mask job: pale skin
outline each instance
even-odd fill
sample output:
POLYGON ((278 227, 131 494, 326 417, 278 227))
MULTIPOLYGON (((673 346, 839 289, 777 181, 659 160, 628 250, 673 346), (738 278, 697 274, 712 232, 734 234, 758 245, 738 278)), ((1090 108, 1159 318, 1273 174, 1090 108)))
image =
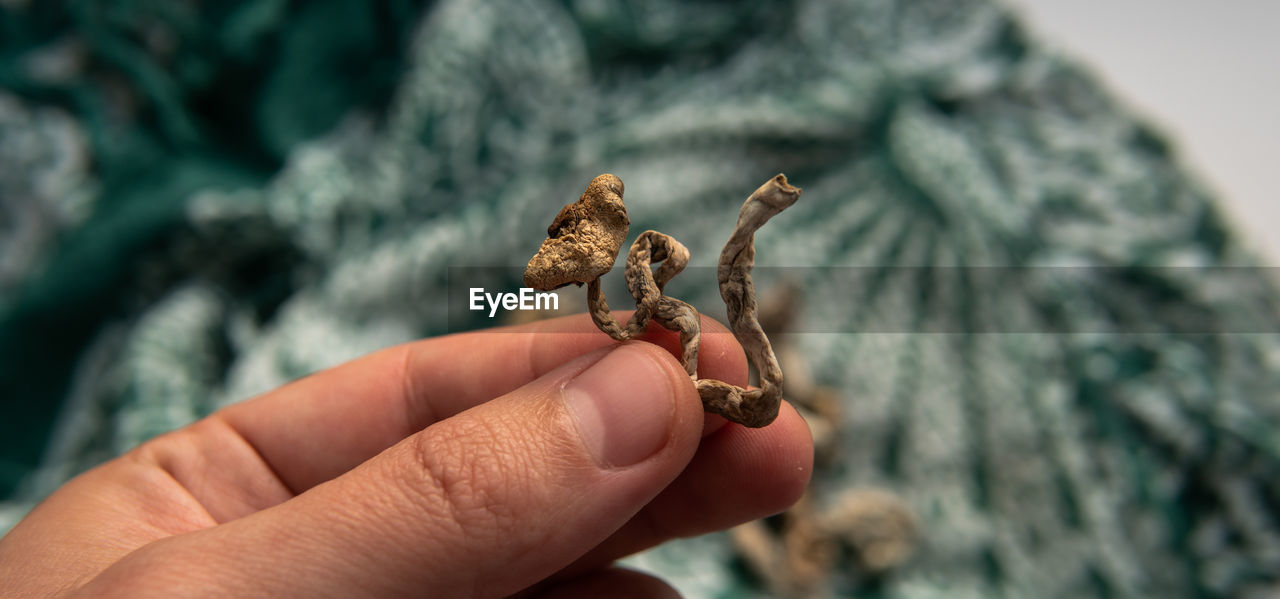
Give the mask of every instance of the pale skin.
MULTIPOLYGON (((560 597, 669 597, 676 593, 657 578, 611 566, 613 560, 671 539, 716 531, 783 510, 800 496, 809 478, 813 450, 808 428, 788 404, 767 428, 750 429, 704 414, 694 383, 676 358, 680 346, 675 334, 653 326, 641 340, 620 344, 599 333, 585 314, 517 327, 429 339, 393 347, 299 380, 162 436, 65 484, 0 541, 0 597, 94 596, 455 597, 549 596, 560 597)), ((742 349, 723 325, 704 317, 699 369, 703 376, 745 386, 748 372, 742 349)))

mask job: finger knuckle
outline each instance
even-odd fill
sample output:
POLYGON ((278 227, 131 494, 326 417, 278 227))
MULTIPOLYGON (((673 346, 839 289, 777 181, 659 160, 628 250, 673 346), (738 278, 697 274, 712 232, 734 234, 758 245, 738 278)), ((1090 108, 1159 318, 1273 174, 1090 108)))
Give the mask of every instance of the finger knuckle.
POLYGON ((483 422, 456 423, 444 431, 426 431, 415 438, 410 449, 415 465, 408 470, 406 486, 419 502, 441 520, 453 523, 470 536, 485 535, 501 536, 513 526, 518 524, 513 501, 528 489, 528 469, 523 467, 525 460, 510 444, 483 422))

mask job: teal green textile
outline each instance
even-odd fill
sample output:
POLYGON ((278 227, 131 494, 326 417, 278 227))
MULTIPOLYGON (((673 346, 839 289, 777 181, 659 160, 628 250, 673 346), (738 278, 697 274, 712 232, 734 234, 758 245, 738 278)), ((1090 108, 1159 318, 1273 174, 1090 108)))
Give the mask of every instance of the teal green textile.
MULTIPOLYGON (((287 262, 290 247, 281 240, 234 248, 210 261, 208 246, 196 247, 187 259, 156 261, 149 256, 170 256, 177 245, 196 243, 184 213, 197 191, 262 185, 281 165, 291 146, 327 131, 352 110, 381 111, 395 86, 421 3, 326 1, 292 7, 281 1, 181 3, 138 1, 8 3, 0 12, 0 133, 3 151, 0 237, 0 396, 10 417, 0 420, 0 493, 11 494, 17 481, 39 461, 54 416, 68 390, 77 357, 105 323, 130 318, 143 305, 156 301, 173 282, 199 270, 251 295, 271 294, 270 285, 244 270, 265 252, 287 262)), ((279 280, 268 262, 259 262, 260 276, 279 280)))
MULTIPOLYGON (((819 503, 854 485, 890 488, 919 516, 924 536, 918 554, 890 578, 867 584, 850 571, 832 578, 832 594, 895 597, 1261 597, 1280 589, 1280 291, 1223 224, 1214 204, 1159 135, 1108 96, 1086 72, 1031 40, 1004 8, 990 1, 824 0, 743 3, 642 0, 379 2, 103 2, 0 2, 0 474, 4 495, 0 529, 73 474, 229 403, 380 347, 451 329, 441 304, 450 266, 521 266, 535 250, 552 216, 597 174, 610 171, 624 179, 634 231, 656 228, 688 244, 697 265, 712 265, 745 193, 779 171, 805 189, 802 200, 757 234, 760 263, 790 268, 807 297, 794 343, 820 381, 842 391, 848 420, 839 467, 814 483, 819 503)), ((697 598, 759 594, 732 561, 723 535, 675 543, 637 559, 697 598)), ((675 292, 698 307, 718 304, 715 287, 685 286, 675 292)))

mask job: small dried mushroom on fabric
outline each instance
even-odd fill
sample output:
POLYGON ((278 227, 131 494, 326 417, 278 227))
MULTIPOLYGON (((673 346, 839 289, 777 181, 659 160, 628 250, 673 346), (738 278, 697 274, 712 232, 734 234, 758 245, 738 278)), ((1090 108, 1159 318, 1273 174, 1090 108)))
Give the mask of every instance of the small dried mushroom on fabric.
POLYGON ((625 326, 612 317, 598 279, 612 268, 630 225, 622 198, 624 188, 621 179, 609 173, 594 178, 578 201, 561 208, 537 254, 530 260, 524 275, 524 285, 545 292, 573 283, 588 285, 588 309, 596 326, 616 340, 627 340, 643 334, 651 319, 681 335, 682 363, 696 385, 706 410, 749 427, 764 427, 777 417, 781 399, 783 376, 769 342, 758 321, 754 286, 750 274, 754 261, 754 232, 772 217, 796 202, 802 190, 789 184, 782 173, 774 177, 754 191, 743 204, 734 231, 721 252, 717 273, 720 292, 728 310, 729 326, 760 375, 761 389, 746 389, 717 380, 696 378, 696 369, 700 330, 698 311, 689 304, 663 294, 664 287, 689 261, 689 250, 672 237, 655 231, 645 231, 633 243, 627 255, 624 279, 638 306, 625 326), (661 263, 655 272, 651 266, 661 263))

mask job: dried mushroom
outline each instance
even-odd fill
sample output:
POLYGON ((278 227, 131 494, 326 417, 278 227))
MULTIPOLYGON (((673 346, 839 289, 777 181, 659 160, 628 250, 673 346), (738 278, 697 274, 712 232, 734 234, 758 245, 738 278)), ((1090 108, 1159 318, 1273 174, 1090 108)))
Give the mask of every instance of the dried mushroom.
POLYGON ((644 333, 651 319, 681 335, 682 363, 696 385, 706 410, 749 427, 764 427, 776 418, 781 400, 782 373, 770 345, 758 321, 754 287, 750 274, 754 261, 754 233, 761 225, 798 200, 801 190, 788 184, 784 174, 775 176, 752 193, 741 208, 737 225, 721 253, 717 274, 720 291, 728 309, 729 326, 760 374, 761 388, 748 390, 717 380, 696 378, 696 366, 700 333, 698 312, 691 305, 663 294, 664 287, 689 262, 689 250, 669 236, 652 230, 642 233, 629 249, 625 270, 626 285, 636 302, 636 311, 624 326, 612 317, 598 279, 612 268, 630 225, 622 199, 623 184, 615 175, 603 174, 594 179, 577 202, 563 207, 548 230, 548 237, 526 267, 524 284, 540 291, 548 291, 571 283, 588 284, 588 309, 596 326, 616 340, 626 340, 644 333), (661 263, 655 272, 651 266, 661 263))
POLYGON ((548 229, 548 238, 544 240, 537 254, 530 261, 524 274, 524 285, 541 291, 550 291, 572 283, 581 284, 595 280, 611 270, 625 238, 630 224, 622 198, 624 187, 621 180, 610 174, 603 174, 593 179, 579 200, 562 208, 548 229))

